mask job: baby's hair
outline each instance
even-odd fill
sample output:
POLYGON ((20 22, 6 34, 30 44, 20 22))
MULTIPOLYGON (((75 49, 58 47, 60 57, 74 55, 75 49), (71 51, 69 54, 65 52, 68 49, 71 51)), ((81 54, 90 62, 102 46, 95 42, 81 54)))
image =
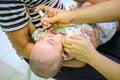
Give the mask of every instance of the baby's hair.
POLYGON ((38 60, 37 58, 35 59, 34 60, 32 59, 32 60, 30 60, 30 67, 32 71, 34 72, 36 75, 43 78, 49 78, 55 76, 60 69, 63 61, 60 60, 55 60, 54 62, 51 63, 51 62, 49 63, 49 61, 48 62, 43 62, 43 63, 38 60), (56 61, 58 61, 56 62, 56 61), (56 63, 56 64, 55 64, 56 63))

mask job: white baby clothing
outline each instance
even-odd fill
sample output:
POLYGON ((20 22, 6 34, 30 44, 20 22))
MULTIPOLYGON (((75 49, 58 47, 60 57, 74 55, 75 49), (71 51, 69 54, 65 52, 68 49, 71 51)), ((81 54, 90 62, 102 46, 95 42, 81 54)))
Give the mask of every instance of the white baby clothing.
MULTIPOLYGON (((117 27, 116 22, 108 22, 106 23, 96 23, 96 26, 98 29, 99 34, 98 39, 98 45, 101 45, 105 43, 111 39, 116 32, 116 28, 117 30, 116 25, 117 27)), ((56 28, 55 31, 59 32, 63 34, 64 34, 69 37, 69 36, 74 35, 81 35, 85 37, 88 41, 91 41, 91 39, 89 35, 80 31, 83 29, 84 30, 93 31, 93 27, 91 25, 87 24, 72 24, 67 27, 56 28)), ((42 29, 37 29, 33 32, 32 37, 35 42, 39 37, 43 31, 42 29)), ((63 60, 69 60, 73 58, 74 57, 69 56, 63 60)))

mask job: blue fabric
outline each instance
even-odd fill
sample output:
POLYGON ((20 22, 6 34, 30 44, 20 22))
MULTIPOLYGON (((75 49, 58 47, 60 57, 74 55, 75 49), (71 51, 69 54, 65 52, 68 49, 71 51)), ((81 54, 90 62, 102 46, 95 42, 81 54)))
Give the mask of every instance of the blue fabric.
POLYGON ((60 71, 61 72, 57 72, 59 73, 54 77, 56 80, 108 80, 106 78, 102 76, 99 72, 89 65, 87 65, 81 68, 74 68, 62 67, 60 71))
MULTIPOLYGON (((81 68, 74 68, 62 67, 60 71, 54 78, 57 80, 108 80, 103 76, 99 73, 99 72, 89 65, 87 65, 81 68)), ((105 44, 100 46, 100 48, 99 46, 97 50, 101 53, 99 54, 101 54, 118 63, 120 63, 120 32, 117 32, 111 40, 105 44)))
POLYGON ((119 61, 120 59, 120 31, 118 32, 113 36, 111 40, 104 44, 98 47, 97 51, 98 49, 98 51, 106 53, 106 55, 109 55, 114 57, 118 59, 119 61))
MULTIPOLYGON (((95 69, 91 66, 87 64, 87 65, 81 68, 76 68, 62 67, 61 69, 56 76, 52 77, 55 78, 57 80, 108 80, 95 69)), ((101 54, 118 63, 120 63, 120 57, 119 59, 120 49, 120 38, 119 40, 120 36, 120 32, 119 32, 110 40, 112 41, 110 41, 104 45, 100 46, 98 49, 99 52, 100 50, 100 54, 101 54)))
POLYGON ((114 61, 120 64, 120 59, 111 55, 107 54, 103 52, 100 52, 101 54, 114 61))

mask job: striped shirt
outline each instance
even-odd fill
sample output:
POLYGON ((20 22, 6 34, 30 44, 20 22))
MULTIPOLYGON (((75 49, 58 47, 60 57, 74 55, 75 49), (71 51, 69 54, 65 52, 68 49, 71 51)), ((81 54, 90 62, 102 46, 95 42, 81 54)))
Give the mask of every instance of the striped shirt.
POLYGON ((40 15, 38 13, 34 13, 34 10, 37 6, 42 5, 46 5, 51 7, 64 9, 64 7, 60 0, 0 0, 0 25, 2 28, 2 30, 6 32, 18 30, 25 27, 29 20, 32 20, 33 24, 37 27, 35 28, 42 27, 40 21, 40 15), (29 8, 29 14, 27 13, 26 8, 29 8))

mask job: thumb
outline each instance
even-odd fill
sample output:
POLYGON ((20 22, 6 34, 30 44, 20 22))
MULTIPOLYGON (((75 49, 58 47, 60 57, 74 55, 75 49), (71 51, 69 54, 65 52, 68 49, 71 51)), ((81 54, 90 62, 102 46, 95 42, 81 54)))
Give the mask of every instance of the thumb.
POLYGON ((54 17, 46 18, 46 21, 49 23, 54 23, 58 22, 58 19, 55 15, 54 17))

